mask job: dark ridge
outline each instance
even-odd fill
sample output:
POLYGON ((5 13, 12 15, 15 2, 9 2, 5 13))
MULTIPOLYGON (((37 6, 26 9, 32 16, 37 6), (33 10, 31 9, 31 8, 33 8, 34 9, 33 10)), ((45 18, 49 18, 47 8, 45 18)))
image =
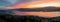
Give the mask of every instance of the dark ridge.
POLYGON ((45 7, 43 8, 26 8, 14 9, 12 10, 17 10, 23 12, 41 12, 39 11, 46 12, 53 12, 60 11, 60 8, 54 7, 45 7))

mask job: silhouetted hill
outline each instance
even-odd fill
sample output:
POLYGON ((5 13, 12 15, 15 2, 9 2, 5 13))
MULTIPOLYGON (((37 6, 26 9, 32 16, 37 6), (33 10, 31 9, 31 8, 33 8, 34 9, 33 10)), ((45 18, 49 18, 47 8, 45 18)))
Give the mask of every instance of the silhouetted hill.
POLYGON ((60 8, 52 7, 47 7, 41 8, 37 7, 39 8, 25 8, 13 9, 16 10, 23 12, 41 12, 39 11, 48 12, 59 11, 60 11, 60 8))

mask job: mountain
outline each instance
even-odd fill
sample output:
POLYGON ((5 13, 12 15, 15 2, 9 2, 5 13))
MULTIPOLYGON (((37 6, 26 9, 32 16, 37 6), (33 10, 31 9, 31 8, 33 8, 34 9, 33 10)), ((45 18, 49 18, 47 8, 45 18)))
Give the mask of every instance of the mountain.
POLYGON ((25 8, 13 9, 16 10, 23 12, 41 12, 39 11, 48 12, 59 11, 60 11, 60 8, 54 7, 46 7, 42 8, 36 7, 38 8, 25 8))

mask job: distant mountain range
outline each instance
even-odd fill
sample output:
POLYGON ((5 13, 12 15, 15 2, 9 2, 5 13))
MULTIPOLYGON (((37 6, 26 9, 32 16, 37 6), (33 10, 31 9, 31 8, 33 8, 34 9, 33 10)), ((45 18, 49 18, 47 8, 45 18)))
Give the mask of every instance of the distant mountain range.
POLYGON ((43 8, 24 8, 14 9, 12 10, 17 10, 23 12, 41 12, 39 11, 48 12, 59 11, 60 11, 60 8, 54 7, 45 7, 43 8))

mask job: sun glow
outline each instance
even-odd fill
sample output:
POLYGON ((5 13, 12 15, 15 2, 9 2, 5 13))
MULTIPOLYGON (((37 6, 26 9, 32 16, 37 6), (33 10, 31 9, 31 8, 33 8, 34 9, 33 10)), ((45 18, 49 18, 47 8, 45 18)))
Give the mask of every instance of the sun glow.
POLYGON ((50 6, 59 7, 60 7, 60 3, 43 3, 41 4, 36 4, 27 6, 27 8, 37 8, 37 7, 41 8, 50 6))

